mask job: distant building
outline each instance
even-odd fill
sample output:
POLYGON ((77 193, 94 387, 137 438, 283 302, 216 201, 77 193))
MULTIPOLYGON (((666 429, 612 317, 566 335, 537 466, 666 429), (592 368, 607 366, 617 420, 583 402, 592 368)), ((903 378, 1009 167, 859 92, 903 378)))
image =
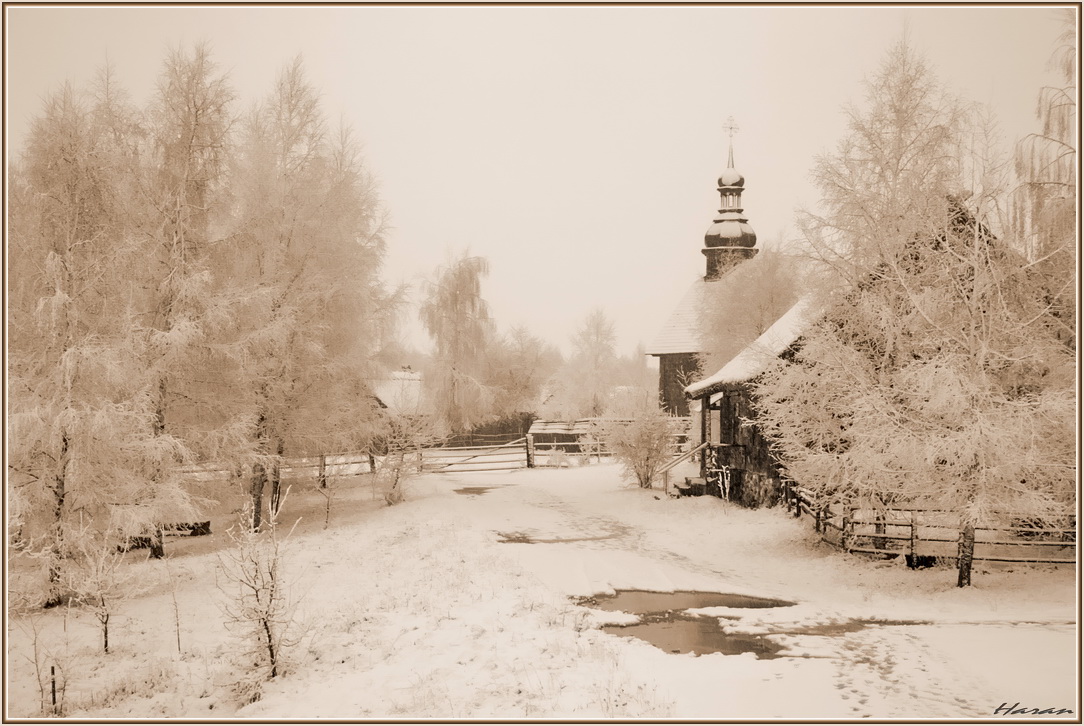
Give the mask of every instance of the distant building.
POLYGON ((684 389, 697 379, 698 356, 705 352, 701 340, 701 311, 710 292, 727 283, 728 274, 740 263, 757 255, 756 235, 743 213, 741 196, 746 180, 734 167, 732 137, 737 128, 729 118, 726 127, 731 137, 727 167, 717 182, 721 199, 718 213, 705 235, 702 252, 706 259, 706 273, 692 284, 673 311, 669 319, 648 347, 645 353, 659 358, 659 394, 662 407, 671 415, 688 416, 689 408, 684 389))
POLYGON ((396 416, 416 416, 428 413, 425 397, 423 396, 421 374, 412 370, 408 366, 400 370, 390 372, 387 377, 371 381, 371 391, 379 407, 396 416))

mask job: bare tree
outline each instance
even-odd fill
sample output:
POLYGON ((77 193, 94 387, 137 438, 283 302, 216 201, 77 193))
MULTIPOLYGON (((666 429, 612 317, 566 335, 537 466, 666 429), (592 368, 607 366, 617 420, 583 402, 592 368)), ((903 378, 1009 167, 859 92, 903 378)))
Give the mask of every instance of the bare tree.
POLYGON ((292 531, 280 535, 277 519, 278 511, 269 507, 265 533, 254 532, 250 525, 251 513, 243 513, 238 526, 227 531, 232 545, 219 554, 219 588, 225 597, 222 604, 227 626, 234 631, 242 644, 239 660, 244 666, 235 685, 240 695, 251 702, 259 698, 263 683, 282 674, 288 659, 286 654, 298 641, 295 613, 297 602, 290 592, 285 571, 288 539, 292 531))
MULTIPOLYGON (((142 214, 139 220, 147 263, 142 267, 140 304, 144 312, 139 330, 143 333, 140 349, 153 407, 152 435, 164 441, 170 437, 198 445, 200 438, 220 436, 221 431, 206 431, 205 421, 221 422, 206 413, 215 404, 198 372, 208 369, 206 352, 216 344, 216 335, 228 321, 228 304, 213 284, 211 250, 222 225, 224 186, 234 95, 225 76, 218 72, 207 45, 197 45, 189 52, 174 49, 163 64, 156 95, 148 111, 149 143, 142 166, 142 214)), ((175 468, 188 457, 177 455, 149 473, 160 487, 176 476, 175 468)), ((162 530, 156 525, 151 550, 153 557, 163 557, 162 530)))

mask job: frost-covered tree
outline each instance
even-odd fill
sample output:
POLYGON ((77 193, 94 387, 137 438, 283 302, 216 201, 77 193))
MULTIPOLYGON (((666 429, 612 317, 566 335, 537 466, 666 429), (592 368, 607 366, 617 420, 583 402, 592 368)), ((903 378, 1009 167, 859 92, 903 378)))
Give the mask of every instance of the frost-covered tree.
POLYGON ((572 356, 554 378, 552 399, 547 404, 548 415, 563 418, 600 417, 604 414, 614 383, 612 376, 617 359, 616 352, 616 334, 614 325, 603 309, 597 308, 589 313, 572 338, 572 356))
POLYGON ((700 362, 701 369, 709 375, 719 369, 756 339, 797 302, 803 285, 798 258, 774 247, 766 247, 755 257, 746 261, 727 274, 725 284, 716 285, 708 290, 702 302, 701 321, 701 341, 703 352, 700 362))
POLYGON ((494 392, 493 415, 499 419, 507 419, 521 413, 535 413, 538 409, 543 386, 561 365, 562 359, 560 351, 533 335, 524 327, 515 327, 507 334, 494 338, 487 349, 485 359, 486 370, 485 381, 494 392))
POLYGON ((1078 144, 1076 14, 1072 9, 1065 9, 1060 18, 1063 29, 1051 59, 1051 67, 1057 73, 1059 84, 1040 89, 1036 107, 1040 130, 1025 137, 1017 146, 1015 162, 1020 183, 1013 201, 1014 233, 1028 257, 1047 279, 1058 320, 1062 326, 1061 337, 1075 349, 1076 306, 1075 301, 1077 254, 1076 216, 1078 196, 1077 185, 1077 148, 1078 144))
POLYGON ((10 174, 8 351, 9 355, 9 480, 19 522, 10 522, 30 551, 45 555, 50 586, 46 602, 58 603, 66 563, 86 548, 85 539, 111 529, 130 535, 188 510, 188 498, 176 479, 161 480, 154 475, 185 450, 179 439, 153 434, 158 412, 140 352, 142 343, 139 327, 143 301, 129 274, 144 264, 141 230, 132 210, 138 119, 106 69, 92 93, 84 95, 67 86, 46 100, 42 114, 33 124, 25 154, 10 174))
POLYGON ((968 150, 975 135, 965 108, 941 91, 931 72, 907 45, 899 44, 869 85, 866 109, 849 109, 850 129, 836 152, 821 158, 814 173, 823 195, 823 214, 805 216, 805 229, 818 256, 840 274, 841 290, 824 301, 825 318, 806 333, 795 359, 778 364, 758 381, 758 421, 777 448, 789 476, 824 498, 877 508, 900 502, 956 512, 960 534, 960 586, 969 584, 975 527, 1021 514, 1058 520, 1070 510, 1075 475, 1073 357, 1057 336, 1043 281, 985 222, 999 218, 993 205, 1003 201, 993 173, 976 174, 977 162, 968 150))
POLYGON ((435 345, 435 351, 425 381, 435 403, 438 419, 448 432, 463 432, 492 418, 494 392, 485 379, 486 349, 493 337, 493 324, 489 316, 488 305, 481 295, 481 279, 488 274, 488 262, 484 257, 464 255, 439 269, 435 280, 428 285, 426 298, 420 309, 420 317, 435 345))
MULTIPOLYGON (((151 474, 160 483, 178 477, 176 466, 195 456, 211 458, 224 452, 219 437, 233 438, 234 446, 224 448, 231 453, 236 445, 236 429, 230 433, 218 408, 218 397, 212 393, 215 364, 213 351, 230 319, 229 299, 214 286, 212 254, 224 231, 226 173, 234 94, 225 75, 219 73, 206 45, 197 45, 189 52, 177 48, 168 54, 158 81, 157 92, 147 112, 147 139, 140 164, 141 206, 137 222, 141 235, 145 263, 132 272, 141 310, 138 350, 146 377, 146 394, 154 407, 153 436, 184 441, 190 452, 179 453, 151 474)), ((151 555, 163 556, 161 527, 155 529, 151 555)))
POLYGON ((317 454, 357 444, 375 433, 376 411, 364 387, 382 325, 395 302, 385 291, 378 276, 384 248, 384 219, 375 181, 363 164, 358 146, 347 128, 329 131, 321 110, 317 90, 307 82, 300 57, 284 68, 269 99, 244 119, 241 145, 232 175, 234 211, 227 247, 229 254, 219 274, 233 281, 240 293, 234 309, 235 338, 230 346, 232 395, 244 415, 248 445, 245 452, 255 529, 259 527, 264 489, 270 483, 271 507, 276 510, 280 493, 279 465, 283 456, 317 454))

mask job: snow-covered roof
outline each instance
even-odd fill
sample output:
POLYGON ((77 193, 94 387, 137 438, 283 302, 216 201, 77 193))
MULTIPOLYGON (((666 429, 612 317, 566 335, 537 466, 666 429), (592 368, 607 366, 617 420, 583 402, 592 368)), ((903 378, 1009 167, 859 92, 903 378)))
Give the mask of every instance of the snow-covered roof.
POLYGON ((715 393, 726 384, 748 381, 760 374, 807 330, 810 324, 817 319, 816 309, 810 297, 803 297, 759 337, 713 375, 686 387, 685 392, 688 397, 698 397, 715 393))
POLYGON ((699 278, 694 281, 676 306, 667 321, 645 351, 646 355, 658 355, 678 353, 702 353, 702 346, 700 334, 703 303, 708 292, 725 281, 725 277, 709 281, 699 278))
POLYGON ((387 408, 390 413, 398 415, 416 415, 423 412, 424 398, 422 394, 421 375, 417 372, 404 370, 394 371, 386 378, 372 381, 371 386, 374 396, 387 408))

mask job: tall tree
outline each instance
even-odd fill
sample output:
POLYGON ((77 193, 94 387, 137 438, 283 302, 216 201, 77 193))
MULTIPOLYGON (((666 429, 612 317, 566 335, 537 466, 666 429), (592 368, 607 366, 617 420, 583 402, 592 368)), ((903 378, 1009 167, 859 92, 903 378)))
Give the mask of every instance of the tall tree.
POLYGON ((45 600, 58 603, 64 565, 79 554, 107 545, 110 536, 136 534, 170 514, 187 511, 187 497, 177 481, 157 482, 152 475, 184 448, 178 439, 151 436, 156 414, 139 352, 138 318, 142 305, 129 273, 143 262, 141 236, 132 216, 132 174, 138 129, 136 116, 106 68, 93 92, 84 97, 69 86, 47 99, 42 115, 34 122, 23 161, 11 172, 9 235, 9 309, 10 473, 15 510, 26 515, 19 528, 28 547, 45 553, 50 587, 45 600), (105 539, 94 546, 87 539, 105 539))
POLYGON ((235 314, 234 379, 240 409, 245 412, 250 491, 253 501, 253 528, 259 528, 263 491, 269 482, 273 509, 280 499, 279 465, 283 456, 321 453, 371 436, 376 416, 362 383, 367 378, 379 329, 395 302, 384 290, 378 276, 384 249, 384 218, 374 178, 365 170, 357 144, 346 127, 329 133, 316 90, 307 82, 300 57, 283 69, 269 99, 245 118, 241 146, 233 173, 235 209, 225 276, 238 282, 239 296, 235 314))
POLYGON ((572 355, 550 382, 551 393, 544 407, 545 416, 570 419, 602 416, 607 410, 615 383, 613 376, 618 360, 616 353, 616 334, 614 324, 602 308, 596 308, 589 313, 571 339, 572 355))
POLYGON ((1016 170, 1020 183, 1013 200, 1014 231, 1028 257, 1049 281, 1051 301, 1061 325, 1061 337, 1075 349, 1076 308, 1075 301, 1077 258, 1076 215, 1077 211, 1077 79, 1076 12, 1066 8, 1059 19, 1063 29, 1050 63, 1058 78, 1058 85, 1044 87, 1039 91, 1036 109, 1040 129, 1021 140, 1016 149, 1016 170))
POLYGON ((486 351, 486 370, 485 381, 495 392, 493 411, 495 417, 503 419, 523 413, 533 413, 538 410, 543 385, 554 374, 561 364, 562 360, 559 350, 534 336, 524 327, 515 327, 508 334, 495 338, 486 351))
MULTIPOLYGON (((149 378, 149 392, 156 414, 151 428, 155 437, 176 437, 201 450, 223 432, 215 427, 207 428, 207 421, 220 422, 206 412, 214 407, 214 398, 207 395, 202 374, 207 368, 207 355, 218 334, 229 320, 228 306, 212 283, 212 253, 224 230, 226 172, 234 94, 225 76, 219 73, 206 45, 200 44, 188 52, 178 49, 171 51, 162 68, 155 97, 148 112, 149 140, 142 169, 143 214, 139 221, 144 241, 146 261, 139 274, 144 289, 141 352, 149 378)), ((176 476, 175 469, 186 457, 180 456, 152 474, 160 482, 176 476)), ((161 529, 155 533, 151 554, 163 556, 161 529)))
POLYGON ((1042 285, 1023 259, 982 222, 998 216, 990 205, 1003 198, 989 185, 990 173, 976 190, 973 159, 964 156, 972 134, 964 108, 941 91, 931 72, 907 45, 899 44, 869 85, 868 108, 850 110, 850 130, 837 152, 820 160, 814 173, 824 197, 824 214, 806 216, 806 228, 820 258, 841 273, 842 289, 825 301, 826 317, 804 336, 799 354, 769 371, 757 384, 759 422, 776 445, 790 476, 821 496, 874 508, 915 505, 955 512, 960 533, 959 585, 969 585, 975 528, 1013 514, 1057 518, 1065 514, 1072 497, 1074 470, 1072 354, 1057 339, 1042 285))
POLYGON ((436 405, 438 417, 447 431, 456 432, 466 431, 492 417, 493 391, 485 381, 485 351, 493 336, 493 324, 489 316, 488 306, 481 294, 481 280, 489 271, 487 259, 465 254, 438 270, 436 280, 429 284, 426 298, 420 309, 420 317, 436 347, 431 369, 426 377, 436 405))

